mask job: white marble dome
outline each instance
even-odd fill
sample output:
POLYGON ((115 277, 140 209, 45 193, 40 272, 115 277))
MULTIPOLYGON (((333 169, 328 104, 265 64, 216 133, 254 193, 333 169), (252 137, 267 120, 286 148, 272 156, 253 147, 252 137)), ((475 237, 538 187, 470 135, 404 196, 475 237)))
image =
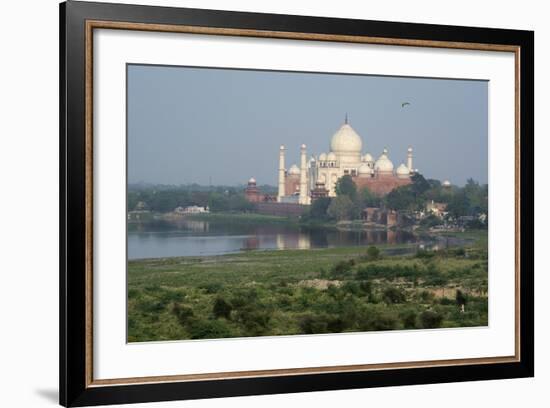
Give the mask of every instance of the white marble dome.
POLYGON ((336 161, 337 159, 337 158, 334 152, 330 152, 327 156, 327 161, 336 161))
POLYGON ((362 164, 358 169, 358 174, 361 175, 370 175, 371 173, 371 168, 366 164, 362 164))
POLYGON ((340 128, 333 136, 331 140, 330 147, 332 152, 339 153, 356 153, 360 154, 362 147, 362 142, 361 138, 349 124, 345 123, 340 128))
POLYGON ((368 153, 367 153, 362 157, 362 161, 365 162, 372 162, 374 161, 372 156, 368 153))
POLYGON ((327 160, 327 156, 326 153, 321 153, 319 156, 319 161, 325 161, 327 160))
POLYGON ((405 164, 401 163, 397 168, 396 171, 396 175, 401 178, 405 178, 409 176, 409 170, 407 166, 405 164))
POLYGON ((296 164, 293 164, 288 171, 288 174, 291 175, 300 175, 300 170, 296 164))
POLYGON ((392 173, 394 168, 393 164, 389 158, 388 155, 388 150, 384 149, 382 154, 380 156, 375 163, 375 170, 380 173, 392 173))
POLYGON ((451 182, 448 180, 444 180, 446 181, 443 181, 442 185, 445 187, 449 187, 451 186, 451 182))

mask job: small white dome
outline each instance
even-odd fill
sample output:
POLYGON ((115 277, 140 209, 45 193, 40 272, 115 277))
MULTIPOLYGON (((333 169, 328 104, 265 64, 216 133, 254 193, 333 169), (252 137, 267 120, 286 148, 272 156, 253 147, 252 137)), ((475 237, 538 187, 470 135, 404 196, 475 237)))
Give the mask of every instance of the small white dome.
POLYGON ((248 182, 250 184, 255 184, 256 182, 255 178, 253 177, 251 177, 248 182))
POLYGON ((293 164, 290 168, 288 172, 289 175, 298 175, 300 174, 300 170, 297 165, 293 164))
POLYGON ((349 124, 345 123, 340 128, 332 137, 330 146, 332 151, 339 153, 356 153, 360 154, 362 147, 362 141, 359 135, 355 131, 349 124))
POLYGON ((327 156, 327 160, 330 161, 336 161, 336 156, 334 152, 330 152, 327 156))
POLYGON ((449 187, 451 186, 451 182, 448 180, 444 180, 446 181, 443 181, 442 185, 445 187, 449 187))
POLYGON ((401 163, 396 170, 396 173, 398 177, 404 178, 409 176, 409 170, 407 166, 405 164, 401 163))
POLYGON ((370 154, 371 153, 367 153, 363 156, 362 161, 365 162, 372 162, 374 161, 373 158, 370 154))
POLYGON ((325 161, 327 160, 327 156, 326 153, 321 153, 319 156, 319 161, 325 161))
POLYGON ((358 174, 362 175, 366 175, 371 174, 371 169, 368 165, 364 164, 363 164, 359 166, 358 170, 358 174))
POLYGON ((393 164, 389 158, 388 157, 388 150, 384 149, 382 154, 381 155, 377 160, 375 164, 375 170, 378 172, 385 173, 389 173, 393 172, 393 168, 394 168, 393 164))

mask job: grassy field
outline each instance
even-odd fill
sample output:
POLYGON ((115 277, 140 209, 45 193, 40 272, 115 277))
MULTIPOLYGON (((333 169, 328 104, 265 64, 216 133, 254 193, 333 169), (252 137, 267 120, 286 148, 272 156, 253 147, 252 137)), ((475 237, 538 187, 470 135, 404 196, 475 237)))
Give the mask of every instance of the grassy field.
POLYGON ((466 248, 431 253, 422 251, 409 256, 389 256, 384 254, 384 246, 379 246, 379 255, 362 247, 306 250, 256 251, 221 256, 187 257, 131 261, 128 265, 128 338, 130 342, 147 341, 301 334, 446 327, 486 326, 488 322, 487 281, 487 245, 486 232, 475 232, 468 235, 472 243, 466 248), (459 306, 465 302, 464 313, 459 306))

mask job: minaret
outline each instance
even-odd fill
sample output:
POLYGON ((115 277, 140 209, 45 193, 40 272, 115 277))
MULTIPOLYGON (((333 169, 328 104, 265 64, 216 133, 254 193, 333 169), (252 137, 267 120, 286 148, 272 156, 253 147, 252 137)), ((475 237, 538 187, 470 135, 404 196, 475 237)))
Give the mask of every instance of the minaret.
POLYGON ((411 174, 413 171, 413 150, 411 146, 409 146, 407 150, 407 166, 411 174))
POLYGON ((284 145, 280 145, 279 162, 279 167, 278 188, 278 192, 277 201, 280 202, 282 201, 282 197, 285 196, 285 149, 284 145))
POLYGON ((306 145, 302 143, 301 148, 301 157, 300 180, 299 204, 309 204, 307 189, 307 166, 306 149, 306 145))

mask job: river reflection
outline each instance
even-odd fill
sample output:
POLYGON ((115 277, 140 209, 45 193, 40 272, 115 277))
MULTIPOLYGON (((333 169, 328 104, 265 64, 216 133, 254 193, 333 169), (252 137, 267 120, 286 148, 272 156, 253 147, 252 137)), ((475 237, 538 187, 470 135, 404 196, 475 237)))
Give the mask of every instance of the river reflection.
POLYGON ((128 259, 168 257, 175 256, 201 256, 225 254, 248 250, 269 250, 325 248, 412 243, 423 245, 424 241, 408 231, 370 230, 339 230, 335 228, 311 228, 289 225, 245 223, 232 223, 217 221, 181 220, 176 222, 156 221, 148 223, 130 224, 128 228, 128 259))

